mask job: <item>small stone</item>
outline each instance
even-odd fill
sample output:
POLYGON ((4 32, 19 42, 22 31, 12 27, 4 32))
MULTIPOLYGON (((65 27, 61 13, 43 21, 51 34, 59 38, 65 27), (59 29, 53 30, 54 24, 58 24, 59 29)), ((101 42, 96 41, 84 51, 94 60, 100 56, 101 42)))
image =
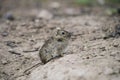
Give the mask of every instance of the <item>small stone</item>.
POLYGON ((9 62, 7 60, 3 59, 1 61, 3 65, 7 64, 9 62))
POLYGON ((97 0, 100 5, 104 5, 105 4, 105 0, 97 0))
POLYGON ((38 13, 37 18, 42 19, 48 19, 48 20, 53 18, 53 14, 46 10, 41 10, 39 14, 38 13))
POLYGON ((6 41, 6 45, 12 48, 17 47, 16 43, 13 41, 6 41))
POLYGON ((58 2, 52 2, 50 5, 50 6, 52 9, 56 9, 60 8, 60 3, 58 2))
POLYGON ((89 26, 91 25, 87 22, 85 22, 85 26, 89 26))
POLYGON ((21 26, 25 26, 28 25, 24 22, 25 23, 21 23, 21 26))
POLYGON ((87 56, 86 59, 89 59, 91 57, 87 56))
POLYGON ((0 34, 4 37, 8 36, 8 32, 3 32, 0 34))
POLYGON ((6 13, 4 16, 4 18, 11 21, 15 20, 15 18, 12 13, 6 13))
POLYGON ((39 19, 35 19, 35 22, 38 23, 41 21, 39 19))
POLYGON ((106 49, 107 48, 103 47, 98 48, 103 51, 106 51, 106 49))
POLYGON ((119 62, 120 62, 120 60, 116 60, 119 62))
POLYGON ((20 51, 12 49, 9 49, 8 53, 9 52, 12 54, 21 55, 20 51))
POLYGON ((113 44, 114 47, 119 47, 119 44, 113 44))
POLYGON ((116 34, 120 35, 120 24, 118 24, 115 26, 116 34))
POLYGON ((64 11, 66 15, 75 16, 80 14, 80 10, 79 10, 72 8, 68 8, 64 10, 64 11))
POLYGON ((108 68, 104 70, 104 74, 112 74, 113 72, 114 71, 110 68, 108 68))

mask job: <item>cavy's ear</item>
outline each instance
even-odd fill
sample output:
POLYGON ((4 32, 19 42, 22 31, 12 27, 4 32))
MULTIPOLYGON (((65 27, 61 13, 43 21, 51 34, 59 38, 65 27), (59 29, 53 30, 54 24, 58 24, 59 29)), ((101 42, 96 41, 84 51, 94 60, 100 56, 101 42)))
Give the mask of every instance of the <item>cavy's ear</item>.
POLYGON ((53 32, 53 36, 56 36, 57 35, 59 31, 64 30, 64 28, 62 27, 56 27, 54 31, 53 32))
POLYGON ((55 27, 55 28, 52 33, 53 36, 56 36, 58 31, 62 29, 59 27, 55 27))
POLYGON ((61 30, 63 29, 60 27, 56 27, 55 31, 55 35, 56 34, 61 30))
POLYGON ((56 27, 56 30, 64 30, 64 27, 56 27))
POLYGON ((63 29, 60 27, 56 27, 56 29, 57 31, 63 29))

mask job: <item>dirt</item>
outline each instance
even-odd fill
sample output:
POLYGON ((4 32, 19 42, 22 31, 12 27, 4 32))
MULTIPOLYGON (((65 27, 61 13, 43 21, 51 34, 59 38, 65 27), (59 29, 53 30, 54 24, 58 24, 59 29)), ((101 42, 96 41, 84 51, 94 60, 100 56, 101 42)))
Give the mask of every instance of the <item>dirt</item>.
POLYGON ((119 17, 116 18, 112 16, 105 15, 101 15, 101 11, 96 10, 98 9, 101 10, 101 8, 93 8, 89 10, 89 8, 84 8, 85 11, 81 12, 82 11, 78 12, 78 8, 73 8, 63 6, 66 8, 62 8, 58 11, 53 11, 50 9, 44 9, 48 11, 48 13, 44 12, 48 15, 43 15, 42 18, 38 16, 42 10, 43 9, 38 9, 34 8, 27 10, 13 10, 12 12, 16 19, 12 21, 7 20, 5 19, 1 19, 0 22, 0 80, 120 80, 120 37, 110 37, 106 39, 104 39, 105 34, 107 34, 102 31, 103 26, 106 25, 109 29, 109 25, 114 27, 116 23, 111 23, 111 21, 119 21, 119 17), (24 73, 24 71, 28 69, 34 65, 41 63, 40 59, 38 55, 39 50, 44 43, 54 30, 57 27, 61 27, 68 31, 73 33, 74 34, 69 44, 65 54, 64 57, 61 57, 53 60, 44 65, 42 64, 37 65, 39 66, 32 68, 28 74, 24 73), (66 9, 68 10, 66 13, 66 9), (100 14, 95 14, 98 13, 100 14))

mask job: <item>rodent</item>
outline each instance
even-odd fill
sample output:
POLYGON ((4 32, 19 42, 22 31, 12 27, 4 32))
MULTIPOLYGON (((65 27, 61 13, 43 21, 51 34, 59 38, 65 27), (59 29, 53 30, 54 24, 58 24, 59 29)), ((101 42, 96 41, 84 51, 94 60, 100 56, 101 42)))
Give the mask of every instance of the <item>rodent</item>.
POLYGON ((69 32, 59 28, 58 30, 57 28, 57 30, 52 37, 51 37, 46 41, 45 42, 41 48, 39 52, 40 60, 41 58, 42 63, 44 63, 44 64, 48 62, 56 57, 59 57, 57 56, 62 57, 64 54, 63 55, 64 51, 68 44, 72 34, 69 32))

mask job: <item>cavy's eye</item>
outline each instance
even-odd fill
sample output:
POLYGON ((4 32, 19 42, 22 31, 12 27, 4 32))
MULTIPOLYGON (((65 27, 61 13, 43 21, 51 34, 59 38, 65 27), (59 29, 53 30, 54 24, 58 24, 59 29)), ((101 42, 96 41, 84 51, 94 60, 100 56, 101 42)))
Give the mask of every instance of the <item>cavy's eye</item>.
POLYGON ((66 32, 62 30, 59 30, 57 33, 57 35, 61 35, 62 36, 66 35, 66 32))
POLYGON ((66 35, 65 31, 61 31, 60 34, 62 35, 66 35))
POLYGON ((64 32, 60 33, 63 35, 66 33, 64 32))

